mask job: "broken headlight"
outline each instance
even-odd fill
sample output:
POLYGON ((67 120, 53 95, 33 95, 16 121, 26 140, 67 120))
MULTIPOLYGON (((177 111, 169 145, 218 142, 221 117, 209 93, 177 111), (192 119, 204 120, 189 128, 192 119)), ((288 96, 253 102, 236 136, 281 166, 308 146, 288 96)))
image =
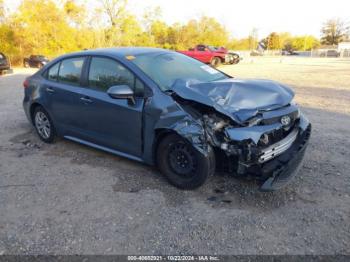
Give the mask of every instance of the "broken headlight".
POLYGON ((290 103, 290 105, 296 106, 297 108, 297 114, 295 119, 299 119, 301 115, 301 113, 300 109, 298 105, 295 101, 296 100, 292 100, 290 103))

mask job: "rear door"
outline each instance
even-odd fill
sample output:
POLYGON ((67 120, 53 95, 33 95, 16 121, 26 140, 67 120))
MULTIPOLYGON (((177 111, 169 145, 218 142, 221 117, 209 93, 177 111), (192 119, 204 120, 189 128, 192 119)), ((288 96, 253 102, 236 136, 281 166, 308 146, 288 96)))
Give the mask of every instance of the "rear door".
POLYGON ((144 95, 144 85, 130 70, 117 61, 111 58, 95 56, 91 58, 89 69, 87 72, 87 86, 83 91, 79 100, 80 108, 82 115, 79 122, 80 127, 85 130, 85 137, 92 142, 109 148, 140 157, 142 149, 142 117, 144 102, 143 93, 144 95), (135 98, 135 104, 127 99, 118 99, 112 98, 107 94, 107 90, 113 85, 127 85, 134 90, 135 98))
POLYGON ((47 81, 44 81, 44 85, 43 92, 47 92, 45 96, 49 113, 51 113, 56 125, 62 129, 63 135, 70 135, 77 136, 82 132, 77 124, 77 122, 80 116, 79 100, 82 89, 81 84, 81 75, 86 57, 74 57, 65 59, 55 64, 48 69, 46 76, 47 81))

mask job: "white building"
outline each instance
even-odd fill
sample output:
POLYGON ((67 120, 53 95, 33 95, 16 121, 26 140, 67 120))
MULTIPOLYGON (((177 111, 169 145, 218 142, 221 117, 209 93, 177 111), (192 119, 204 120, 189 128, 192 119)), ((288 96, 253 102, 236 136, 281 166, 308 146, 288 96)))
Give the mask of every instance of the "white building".
POLYGON ((340 56, 345 57, 349 57, 350 55, 350 42, 342 42, 338 44, 338 51, 340 55, 340 56))

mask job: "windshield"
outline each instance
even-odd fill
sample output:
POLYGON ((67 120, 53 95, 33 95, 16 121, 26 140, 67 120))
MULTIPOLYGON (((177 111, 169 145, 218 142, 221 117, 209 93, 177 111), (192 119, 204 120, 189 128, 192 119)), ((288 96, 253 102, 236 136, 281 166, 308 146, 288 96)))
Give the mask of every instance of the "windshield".
POLYGON ((174 52, 172 53, 150 53, 136 56, 131 61, 136 65, 146 74, 158 84, 163 91, 169 90, 176 80, 181 79, 188 80, 190 79, 197 80, 201 82, 208 82, 225 79, 229 78, 229 77, 217 70, 190 57, 174 52))
POLYGON ((216 47, 212 46, 208 46, 208 48, 212 51, 216 51, 219 49, 216 47))

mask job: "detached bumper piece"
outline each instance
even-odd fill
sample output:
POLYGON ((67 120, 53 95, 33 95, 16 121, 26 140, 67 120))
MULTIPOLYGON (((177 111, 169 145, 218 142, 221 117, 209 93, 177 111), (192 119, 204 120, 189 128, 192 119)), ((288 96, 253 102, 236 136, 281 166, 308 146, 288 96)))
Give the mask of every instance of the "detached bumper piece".
POLYGON ((284 146, 289 146, 289 149, 272 160, 263 164, 262 168, 262 172, 263 176, 269 176, 265 182, 262 185, 260 189, 262 191, 274 191, 279 189, 283 187, 288 184, 293 177, 297 174, 301 166, 304 155, 311 133, 311 127, 310 123, 305 131, 301 133, 295 139, 292 134, 287 137, 284 146), (290 146, 289 141, 294 138, 294 142, 290 146))

